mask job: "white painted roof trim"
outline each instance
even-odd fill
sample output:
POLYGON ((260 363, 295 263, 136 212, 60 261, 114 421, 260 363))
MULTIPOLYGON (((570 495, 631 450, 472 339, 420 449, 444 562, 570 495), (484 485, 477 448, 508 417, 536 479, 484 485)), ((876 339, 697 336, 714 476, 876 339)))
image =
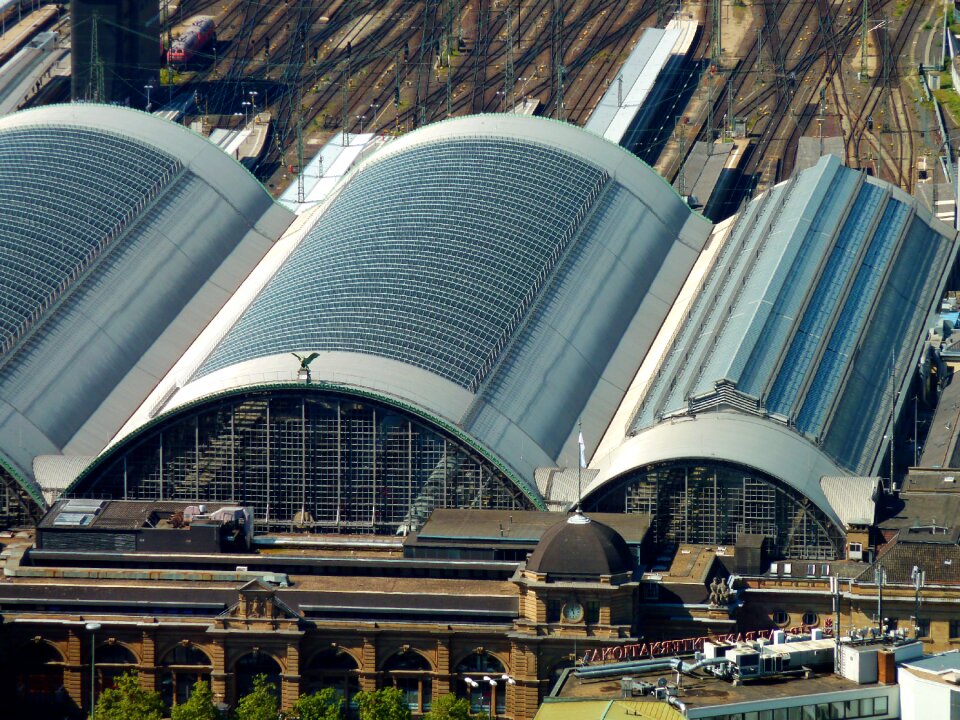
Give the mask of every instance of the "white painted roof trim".
POLYGON ((820 486, 820 477, 845 475, 827 456, 798 433, 774 421, 733 411, 715 411, 693 416, 681 416, 664 421, 626 439, 624 443, 605 456, 594 458, 589 468, 599 470, 599 475, 584 492, 585 496, 595 492, 605 484, 635 469, 661 462, 689 459, 706 459, 740 464, 779 479, 810 499, 840 528, 845 527, 837 511, 831 506, 820 486))

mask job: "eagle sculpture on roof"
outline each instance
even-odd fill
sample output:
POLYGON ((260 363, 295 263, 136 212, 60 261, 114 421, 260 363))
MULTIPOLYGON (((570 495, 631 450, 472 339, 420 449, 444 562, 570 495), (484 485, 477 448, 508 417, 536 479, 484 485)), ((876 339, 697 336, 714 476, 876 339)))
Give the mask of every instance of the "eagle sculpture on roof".
POLYGON ((315 352, 307 356, 302 356, 297 353, 290 353, 300 361, 300 366, 301 370, 309 370, 309 366, 312 361, 318 357, 320 353, 315 352))

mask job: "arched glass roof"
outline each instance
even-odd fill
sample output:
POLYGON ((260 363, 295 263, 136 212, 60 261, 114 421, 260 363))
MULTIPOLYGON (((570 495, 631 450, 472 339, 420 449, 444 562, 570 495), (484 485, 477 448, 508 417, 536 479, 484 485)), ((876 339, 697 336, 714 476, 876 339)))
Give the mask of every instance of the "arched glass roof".
MULTIPOLYGON (((0 453, 31 497, 42 498, 35 474, 39 458, 88 458, 99 453, 292 221, 292 214, 277 204, 247 170, 200 135, 151 115, 120 107, 78 103, 20 111, 0 118, 0 453)), ((61 491, 59 476, 43 490, 61 491)))
POLYGON ((4 222, 0 224, 0 348, 0 355, 8 351, 29 327, 57 299, 156 194, 177 175, 181 166, 175 158, 147 145, 112 134, 79 128, 49 126, 42 130, 20 127, 0 134, 0 206, 4 222), (103 192, 91 192, 90 180, 94 173, 103 192))
POLYGON ((404 533, 418 528, 436 507, 504 509, 531 509, 539 506, 535 490, 484 456, 488 454, 460 432, 408 407, 398 407, 385 398, 318 385, 285 384, 224 393, 166 413, 108 450, 66 490, 66 495, 150 500, 199 499, 211 502, 238 502, 252 508, 259 527, 280 531, 404 533))
POLYGON ((832 513, 826 512, 791 485, 747 465, 710 458, 692 456, 643 465, 609 481, 583 499, 585 511, 640 513, 649 516, 653 541, 658 545, 685 543, 709 545, 733 545, 741 542, 743 534, 765 535, 764 548, 773 557, 833 560, 843 558, 843 526, 837 523, 832 513))
POLYGON ((420 146, 369 165, 352 180, 274 278, 268 290, 255 301, 200 370, 202 375, 246 359, 286 350, 337 350, 377 354, 427 369, 466 388, 474 389, 521 318, 608 177, 604 171, 557 149, 500 137, 459 137, 438 145, 420 146))
MULTIPOLYGON (((318 354, 310 368, 317 380, 380 392, 454 424, 505 463, 515 476, 529 481, 537 467, 569 463, 579 418, 594 428, 606 427, 709 234, 710 222, 693 212, 657 173, 621 148, 573 125, 510 115, 480 115, 434 124, 391 142, 358 165, 311 220, 301 239, 299 225, 279 246, 284 256, 239 293, 249 301, 219 316, 177 376, 167 380, 168 395, 157 394, 151 413, 236 387, 295 377, 299 365, 290 354, 318 354)), ((152 417, 142 408, 119 437, 152 417)))

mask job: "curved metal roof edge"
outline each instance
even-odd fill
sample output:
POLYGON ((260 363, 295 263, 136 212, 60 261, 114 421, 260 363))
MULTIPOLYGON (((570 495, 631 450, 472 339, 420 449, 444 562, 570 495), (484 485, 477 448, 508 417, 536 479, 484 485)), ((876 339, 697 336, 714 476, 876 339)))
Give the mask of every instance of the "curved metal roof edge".
POLYGON ((627 171, 635 169, 655 179, 684 206, 692 217, 700 218, 712 227, 712 222, 687 204, 675 188, 653 168, 625 148, 579 126, 564 121, 538 116, 527 116, 510 113, 483 113, 444 119, 419 128, 388 143, 356 166, 356 172, 411 147, 444 139, 480 135, 513 137, 563 151, 576 156, 583 161, 607 171, 636 194, 641 188, 622 182, 626 179, 636 182, 641 179, 637 173, 631 178, 624 178, 616 169, 626 166, 627 171), (534 126, 549 127, 551 131, 537 135, 515 134, 517 128, 534 126), (618 163, 603 163, 604 153, 617 154, 618 163), (583 149, 592 145, 601 152, 593 154, 583 149))
POLYGON ((599 470, 599 476, 583 491, 586 497, 627 473, 650 464, 675 460, 699 458, 730 462, 749 467, 778 479, 811 500, 841 529, 845 527, 820 486, 820 477, 848 475, 824 453, 795 431, 774 421, 734 411, 712 411, 693 416, 680 416, 665 420, 627 439, 606 456, 590 463, 590 468, 599 470))
POLYGON ((2 453, 0 453, 0 467, 16 480, 21 487, 28 493, 33 500, 37 502, 40 508, 45 509, 47 505, 40 488, 37 484, 28 478, 25 478, 15 465, 8 461, 2 453))
MULTIPOLYGON (((0 131, 16 128, 74 126, 131 138, 149 145, 169 154, 184 163, 193 172, 213 187, 223 191, 223 173, 232 174, 238 181, 248 184, 251 189, 255 186, 270 202, 292 216, 289 210, 278 203, 264 186, 246 167, 205 138, 185 126, 163 119, 145 111, 116 105, 80 102, 49 105, 26 109, 0 118, 0 131), (163 142, 169 140, 185 140, 187 146, 183 147, 179 142, 163 142), (121 122, 127 118, 132 122, 121 122)), ((256 218, 250 225, 256 226, 256 218)), ((237 208, 243 215, 243 209, 237 208)))
POLYGON ((271 383, 245 386, 207 395, 158 415, 129 434, 108 449, 78 475, 76 479, 64 490, 63 495, 68 495, 93 472, 108 462, 113 455, 161 424, 180 415, 184 415, 208 403, 253 392, 267 391, 275 389, 286 390, 290 389, 320 391, 329 391, 371 399, 415 415, 462 441, 494 465, 540 510, 548 510, 535 485, 525 481, 494 453, 483 444, 456 426, 424 409, 405 401, 382 394, 354 387, 328 383, 309 383, 289 382, 285 383, 271 383))
MULTIPOLYGON (((457 423, 466 411, 473 396, 465 389, 429 370, 392 358, 363 352, 321 350, 311 365, 311 374, 315 382, 345 387, 353 387, 387 396, 425 408, 433 415, 445 418, 447 422, 457 423)), ((299 364, 292 356, 295 351, 305 357, 315 351, 311 346, 290 351, 282 351, 238 362, 197 378, 179 387, 161 408, 166 411, 223 391, 267 383, 286 383, 298 381, 299 364)))

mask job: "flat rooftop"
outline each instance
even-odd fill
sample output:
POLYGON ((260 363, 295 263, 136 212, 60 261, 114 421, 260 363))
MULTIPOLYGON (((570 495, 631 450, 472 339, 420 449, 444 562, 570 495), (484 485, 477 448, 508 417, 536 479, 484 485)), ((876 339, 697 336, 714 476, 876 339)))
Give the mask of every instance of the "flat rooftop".
MULTIPOLYGON (((684 676, 678 697, 689 709, 720 705, 795 697, 803 697, 826 693, 854 690, 869 687, 830 673, 819 673, 808 679, 800 677, 782 677, 754 680, 735 686, 731 682, 707 675, 684 676)), ((622 697, 620 677, 597 679, 578 678, 572 672, 554 697, 565 699, 618 699, 622 697)), ((676 674, 668 670, 661 670, 656 672, 638 673, 624 673, 636 682, 646 682, 655 685, 661 677, 673 683, 676 674)), ((629 701, 640 703, 657 703, 662 702, 651 696, 634 696, 629 701)))
POLYGON ((207 503, 176 501, 156 501, 104 500, 76 498, 59 500, 47 513, 38 525, 39 529, 90 529, 133 530, 151 527, 170 527, 166 520, 175 512, 185 510, 189 507, 203 505, 208 514, 226 507, 238 507, 238 503, 207 503))
POLYGON ((925 492, 946 493, 955 493, 960 495, 960 469, 955 470, 940 468, 911 468, 904 481, 901 491, 913 493, 925 492))
MULTIPOLYGON (((435 509, 419 532, 409 538, 409 542, 449 540, 502 543, 536 544, 547 529, 567 519, 567 513, 535 511, 520 511, 435 509)), ((616 530, 628 544, 640 544, 644 539, 649 528, 649 516, 644 514, 590 513, 589 517, 616 530)))
POLYGON ((919 467, 937 470, 941 468, 956 468, 960 462, 957 445, 958 429, 960 422, 960 381, 951 380, 941 391, 939 401, 924 444, 919 467))
POLYGON ((680 545, 668 571, 660 574, 664 582, 701 584, 705 582, 714 564, 715 558, 732 558, 735 552, 733 546, 712 546, 686 544, 680 545))
POLYGON ((960 493, 902 492, 898 503, 884 508, 884 512, 877 524, 880 529, 893 531, 923 526, 934 526, 950 528, 960 527, 960 493))

